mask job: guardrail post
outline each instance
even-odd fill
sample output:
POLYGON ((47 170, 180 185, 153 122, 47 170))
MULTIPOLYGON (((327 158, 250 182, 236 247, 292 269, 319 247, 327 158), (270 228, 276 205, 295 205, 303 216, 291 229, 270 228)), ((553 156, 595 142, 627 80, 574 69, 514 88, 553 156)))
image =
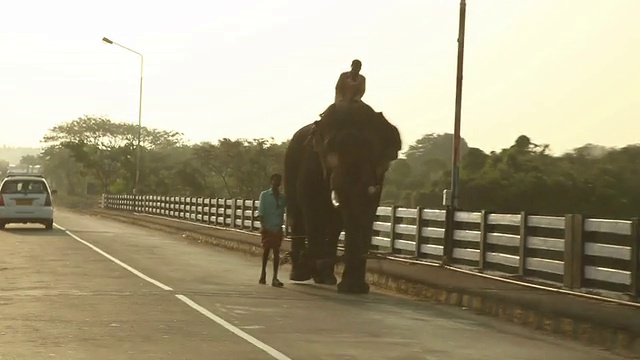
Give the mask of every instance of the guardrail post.
POLYGON ((214 220, 214 225, 216 226, 220 225, 218 223, 218 215, 219 209, 218 211, 220 198, 215 198, 215 206, 214 211, 215 215, 214 220))
POLYGON ((197 223, 198 221, 197 216, 198 218, 198 210, 197 197, 191 197, 190 200, 190 211, 189 220, 197 223))
POLYGON ((490 212, 485 210, 481 210, 480 227, 480 232, 479 255, 479 259, 478 268, 480 271, 484 271, 486 267, 487 240, 487 235, 489 231, 487 222, 490 212))
POLYGON ((226 221, 227 213, 226 215, 227 205, 227 199, 226 197, 222 199, 222 226, 225 227, 226 225, 226 221))
POLYGON ((400 251, 396 249, 395 242, 396 235, 395 230, 397 219, 396 215, 398 206, 396 205, 392 205, 390 211, 390 231, 389 229, 390 235, 390 251, 393 253, 397 253, 400 251))
POLYGON ((214 199, 210 199, 210 207, 209 214, 210 212, 210 217, 212 216, 213 218, 211 222, 214 226, 217 224, 217 203, 218 199, 216 198, 212 198, 214 199))
POLYGON ((209 198, 204 198, 203 201, 203 217, 206 212, 206 220, 207 221, 202 221, 208 225, 210 224, 211 212, 211 208, 210 203, 211 199, 209 198))
POLYGON ((584 220, 582 214, 569 214, 565 216, 565 240, 564 263, 564 286, 573 289, 581 289, 584 272, 584 268, 583 264, 584 254, 583 228, 584 220))
POLYGON ((251 220, 250 230, 253 231, 255 230, 254 221, 255 223, 256 200, 252 200, 251 203, 251 211, 250 222, 251 220))
POLYGON ((525 278, 527 272, 526 270, 527 248, 527 235, 528 231, 527 226, 527 213, 523 210, 520 215, 520 231, 519 236, 520 234, 519 257, 519 270, 518 275, 525 278))
POLYGON ((236 215, 237 203, 237 199, 235 198, 234 197, 231 201, 231 228, 236 228, 236 215))
POLYGON ((422 212, 423 208, 419 205, 416 209, 416 220, 415 245, 414 256, 418 259, 422 258, 421 257, 422 233, 423 221, 422 216, 422 212))
POLYGON ((241 200, 241 222, 240 229, 244 229, 245 227, 245 200, 243 197, 241 200))
POLYGON ((284 235, 285 237, 289 237, 289 223, 287 214, 285 209, 284 213, 283 211, 284 221, 284 235))
POLYGON ((632 263, 631 272, 631 292, 636 299, 640 294, 640 219, 636 218, 632 219, 631 244, 631 265, 632 263))
POLYGON ((448 206, 445 213, 445 224, 443 244, 443 254, 441 262, 442 265, 448 265, 451 263, 453 252, 455 224, 455 210, 448 206))

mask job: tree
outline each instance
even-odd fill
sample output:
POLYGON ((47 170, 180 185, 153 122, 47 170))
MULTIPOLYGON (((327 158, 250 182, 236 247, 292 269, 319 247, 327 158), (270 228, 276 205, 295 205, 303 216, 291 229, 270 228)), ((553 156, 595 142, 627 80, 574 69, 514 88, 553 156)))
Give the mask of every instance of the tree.
MULTIPOLYGON (((106 193, 110 192, 110 187, 115 184, 118 179, 122 178, 127 188, 131 188, 135 178, 135 167, 137 136, 137 126, 129 123, 119 122, 114 122, 104 117, 97 117, 85 116, 55 126, 49 130, 42 140, 48 147, 55 146, 69 150, 73 158, 97 179, 106 193)), ((141 130, 141 145, 145 152, 149 149, 166 149, 182 144, 182 133, 152 129, 144 127, 141 130)))
POLYGON ((202 143, 193 147, 193 153, 194 165, 201 169, 199 175, 201 179, 206 179, 208 174, 214 174, 217 180, 212 182, 217 192, 226 197, 234 197, 253 198, 268 185, 270 174, 283 171, 284 154, 286 147, 286 143, 277 144, 271 139, 255 139, 251 140, 243 139, 233 140, 225 138, 220 140, 216 144, 208 143, 202 143))
POLYGON ((36 166, 41 165, 42 160, 41 162, 40 156, 32 155, 24 155, 20 160, 19 164, 22 165, 32 166, 36 166))
MULTIPOLYGON (((408 162, 415 168, 422 166, 424 162, 429 159, 437 159, 448 165, 451 162, 452 156, 453 134, 446 133, 442 134, 429 133, 425 135, 408 148, 405 154, 408 162)), ((461 137, 460 144, 460 154, 462 158, 467 152, 469 147, 466 141, 461 137)))

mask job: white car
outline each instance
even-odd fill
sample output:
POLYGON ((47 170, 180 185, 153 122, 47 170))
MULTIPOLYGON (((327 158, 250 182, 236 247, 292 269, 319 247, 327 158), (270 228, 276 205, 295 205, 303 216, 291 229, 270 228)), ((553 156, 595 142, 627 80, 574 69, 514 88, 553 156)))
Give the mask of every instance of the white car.
POLYGON ((52 195, 58 192, 54 190, 51 190, 47 181, 40 175, 27 174, 23 175, 10 175, 0 182, 0 229, 4 229, 6 224, 15 223, 38 223, 44 225, 47 230, 53 229, 53 215, 54 211, 52 203, 52 195))

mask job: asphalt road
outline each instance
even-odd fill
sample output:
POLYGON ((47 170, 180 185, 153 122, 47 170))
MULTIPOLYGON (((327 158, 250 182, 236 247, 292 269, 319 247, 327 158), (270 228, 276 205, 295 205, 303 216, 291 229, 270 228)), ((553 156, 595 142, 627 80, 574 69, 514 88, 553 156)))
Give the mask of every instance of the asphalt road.
POLYGON ((460 309, 419 302, 393 295, 375 292, 365 296, 338 295, 334 288, 307 284, 293 284, 288 281, 288 268, 281 269, 284 288, 258 285, 259 259, 132 225, 57 210, 56 223, 65 230, 46 231, 38 226, 9 226, 0 236, 0 359, 302 359, 391 359, 472 360, 502 359, 519 360, 604 360, 621 358, 572 342, 543 335, 487 317, 477 316, 460 309))

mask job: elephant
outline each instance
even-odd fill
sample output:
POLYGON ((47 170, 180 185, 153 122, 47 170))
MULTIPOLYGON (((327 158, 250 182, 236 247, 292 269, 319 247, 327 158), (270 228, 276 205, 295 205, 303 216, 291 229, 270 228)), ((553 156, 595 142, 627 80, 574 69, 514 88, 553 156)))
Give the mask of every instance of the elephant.
POLYGON ((369 286, 366 281, 366 258, 373 231, 373 226, 383 187, 384 177, 392 161, 397 159, 402 143, 398 129, 387 120, 384 115, 361 102, 332 105, 321 115, 321 119, 300 128, 292 137, 285 153, 284 174, 284 185, 287 196, 286 213, 291 236, 291 267, 290 281, 305 281, 313 279, 316 284, 336 285, 339 293, 365 294, 369 292, 369 286), (337 282, 334 272, 339 234, 345 229, 344 269, 341 281, 337 282))

